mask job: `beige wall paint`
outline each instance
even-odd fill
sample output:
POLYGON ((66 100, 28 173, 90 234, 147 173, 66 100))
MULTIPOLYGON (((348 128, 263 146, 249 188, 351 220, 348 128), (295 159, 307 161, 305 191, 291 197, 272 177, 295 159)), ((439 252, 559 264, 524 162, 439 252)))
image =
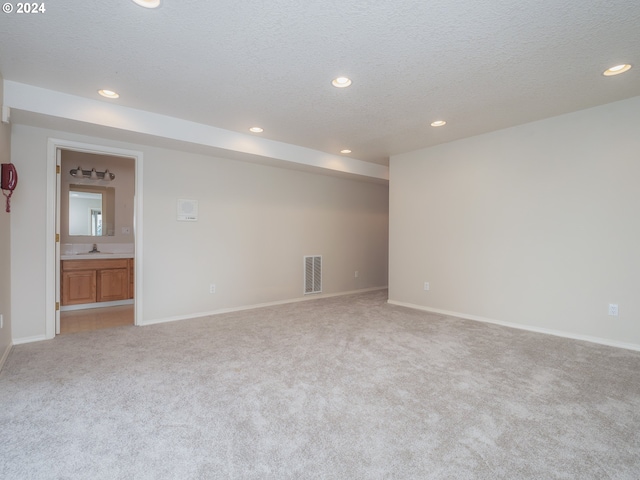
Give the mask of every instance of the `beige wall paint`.
POLYGON ((46 170, 47 140, 46 136, 30 137, 34 131, 13 123, 12 127, 11 160, 15 164, 20 176, 20 183, 13 196, 12 203, 11 254, 12 259, 11 282, 12 316, 12 336, 14 341, 19 340, 44 339, 45 331, 45 254, 46 240, 45 236, 46 220, 46 189, 47 183, 46 170))
MULTIPOLYGON (((10 348, 12 335, 11 330, 11 249, 10 245, 11 233, 11 214, 5 212, 5 199, 3 195, 0 199, 0 312, 3 316, 3 328, 0 329, 0 369, 10 348)), ((10 163, 10 147, 11 143, 10 128, 10 124, 0 123, 0 163, 10 163)), ((0 75, 0 105, 2 105, 3 93, 3 81, 0 75)))
POLYGON ((388 188, 382 185, 241 162, 220 158, 101 139, 14 124, 12 135, 12 159, 24 173, 24 187, 16 200, 21 206, 11 232, 15 267, 12 273, 14 316, 14 339, 37 339, 44 335, 44 281, 47 138, 54 138, 141 151, 144 156, 143 191, 144 238, 143 243, 143 323, 186 317, 213 311, 303 298, 303 255, 323 254, 324 268, 323 294, 331 294, 387 285, 388 225, 388 188), (198 199, 199 222, 180 222, 176 221, 177 199, 198 199), (216 283, 217 294, 209 294, 209 283, 216 283), (354 270, 359 270, 359 278, 354 278, 354 270))
POLYGON ((640 221, 637 213, 640 202, 640 97, 393 157, 390 166, 390 260, 389 295, 391 301, 529 327, 640 347, 640 221), (607 316, 609 303, 619 304, 620 317, 607 316), (430 291, 423 291, 424 281, 430 282, 430 291))
POLYGON ((193 312, 302 297, 303 287, 303 255, 323 255, 323 293, 334 293, 387 285, 388 220, 388 187, 332 177, 157 149, 145 151, 144 179, 145 293, 145 317, 152 319, 181 315, 184 310, 180 305, 189 305, 193 312), (176 199, 194 199, 198 201, 199 222, 176 222, 176 199), (159 292, 166 298, 182 299, 178 302, 155 299, 159 292), (216 283, 217 294, 208 294, 209 283, 216 283), (354 279, 354 270, 359 270, 360 276, 354 279))

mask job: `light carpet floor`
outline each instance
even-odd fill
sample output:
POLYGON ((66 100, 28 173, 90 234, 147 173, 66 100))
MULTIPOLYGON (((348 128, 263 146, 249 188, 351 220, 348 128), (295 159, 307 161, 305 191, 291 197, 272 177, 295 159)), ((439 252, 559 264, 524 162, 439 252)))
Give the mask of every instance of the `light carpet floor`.
POLYGON ((640 353, 386 305, 386 290, 362 294, 322 299, 146 327, 126 327, 62 336, 51 341, 14 346, 0 376, 0 479, 23 479, 640 479, 640 353))

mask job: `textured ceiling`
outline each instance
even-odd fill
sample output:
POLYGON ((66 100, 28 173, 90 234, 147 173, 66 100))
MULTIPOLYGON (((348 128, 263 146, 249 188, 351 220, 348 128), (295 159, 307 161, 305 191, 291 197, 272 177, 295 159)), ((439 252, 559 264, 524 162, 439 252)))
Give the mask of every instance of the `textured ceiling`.
POLYGON ((118 104, 245 133, 250 126, 259 125, 265 129, 262 137, 331 153, 350 147, 353 157, 386 165, 390 155, 614 101, 640 95, 640 2, 629 0, 522 0, 340 1, 330 0, 299 2, 278 0, 262 1, 217 0, 213 1, 165 0, 157 10, 144 9, 129 1, 110 2, 58 0, 45 3, 45 14, 0 14, 0 72, 5 79, 94 99, 98 88, 117 90, 121 95, 118 104), (631 63, 636 67, 619 77, 603 77, 601 71, 619 63, 631 63), (351 77, 354 85, 345 89, 332 88, 330 80, 340 74, 351 77), (431 120, 447 119, 446 127, 429 128, 431 120))

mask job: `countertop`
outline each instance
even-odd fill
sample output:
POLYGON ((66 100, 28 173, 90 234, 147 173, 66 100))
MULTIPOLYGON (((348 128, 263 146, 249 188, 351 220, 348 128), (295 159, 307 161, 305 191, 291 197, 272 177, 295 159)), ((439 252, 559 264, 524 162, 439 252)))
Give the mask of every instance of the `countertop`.
POLYGON ((60 256, 61 260, 77 260, 100 259, 123 259, 134 258, 134 253, 111 253, 101 252, 99 253, 70 254, 64 254, 60 256))

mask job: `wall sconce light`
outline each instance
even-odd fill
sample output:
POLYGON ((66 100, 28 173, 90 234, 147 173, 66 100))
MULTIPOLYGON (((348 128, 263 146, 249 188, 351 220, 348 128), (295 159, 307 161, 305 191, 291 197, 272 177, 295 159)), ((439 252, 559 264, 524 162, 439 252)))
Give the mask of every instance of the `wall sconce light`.
POLYGON ((110 181, 115 179, 115 174, 111 173, 106 168, 104 172, 96 171, 95 167, 90 170, 83 170, 82 167, 78 166, 77 169, 70 170, 70 175, 76 178, 88 178, 92 180, 103 180, 110 181))

